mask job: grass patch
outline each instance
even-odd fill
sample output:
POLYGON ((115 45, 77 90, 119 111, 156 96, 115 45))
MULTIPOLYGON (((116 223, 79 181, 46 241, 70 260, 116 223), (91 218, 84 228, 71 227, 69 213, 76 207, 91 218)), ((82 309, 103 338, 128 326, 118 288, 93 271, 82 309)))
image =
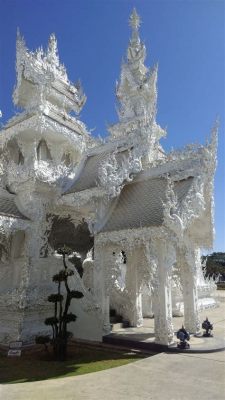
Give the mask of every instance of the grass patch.
POLYGON ((124 365, 142 358, 144 358, 144 356, 138 353, 131 353, 128 351, 115 352, 107 349, 81 348, 74 347, 69 349, 69 353, 67 361, 63 362, 53 361, 51 352, 50 355, 43 351, 30 352, 26 352, 19 358, 11 358, 4 355, 0 355, 0 383, 14 383, 29 382, 41 380, 52 379, 63 377, 75 376, 99 371, 124 365))

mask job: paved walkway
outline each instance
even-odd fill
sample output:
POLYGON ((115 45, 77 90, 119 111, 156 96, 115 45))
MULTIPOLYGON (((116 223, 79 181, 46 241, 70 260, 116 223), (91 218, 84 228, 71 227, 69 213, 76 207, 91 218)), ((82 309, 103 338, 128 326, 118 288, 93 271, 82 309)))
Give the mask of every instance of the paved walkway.
POLYGON ((197 355, 183 354, 168 354, 162 353, 157 355, 125 366, 72 378, 65 378, 24 384, 4 385, 0 385, 0 400, 100 400, 175 400, 224 400, 225 396, 225 352, 214 353, 197 355))
MULTIPOLYGON (((0 385, 0 400, 97 400, 206 400, 225 400, 225 351, 220 352, 199 354, 169 353, 163 353, 120 367, 90 374, 75 377, 71 377, 45 381, 33 382, 8 385, 0 385)), ((220 308, 207 312, 209 318, 214 324, 215 330, 213 334, 224 335, 225 329, 225 302, 222 302, 220 308)), ((206 314, 204 311, 200 317, 204 318, 206 314)))

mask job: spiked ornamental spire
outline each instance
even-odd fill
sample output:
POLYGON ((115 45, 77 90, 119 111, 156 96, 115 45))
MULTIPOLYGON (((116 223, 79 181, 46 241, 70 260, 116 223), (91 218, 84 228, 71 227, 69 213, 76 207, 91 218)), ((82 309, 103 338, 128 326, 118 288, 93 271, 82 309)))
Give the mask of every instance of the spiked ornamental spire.
POLYGON ((58 54, 57 41, 54 33, 50 35, 48 43, 47 56, 47 60, 52 64, 56 64, 54 65, 59 66, 59 59, 58 54))
POLYGON ((159 139, 166 135, 166 131, 159 126, 156 122, 157 102, 157 81, 158 67, 157 65, 150 69, 145 66, 146 50, 144 43, 140 40, 139 31, 141 20, 134 7, 129 19, 129 24, 131 28, 131 35, 128 46, 126 60, 122 62, 121 72, 119 81, 116 85, 117 111, 119 119, 118 123, 110 126, 108 129, 113 138, 129 136, 131 141, 142 142, 144 137, 147 144, 147 151, 149 155, 149 160, 153 157, 158 157, 157 149, 160 148, 159 139))
MULTIPOLYGON (((129 24, 132 30, 132 32, 127 51, 127 61, 122 63, 120 80, 116 88, 116 94, 118 102, 118 114, 120 123, 113 126, 109 129, 113 136, 121 136, 122 134, 121 123, 126 125, 126 132, 130 131, 128 125, 142 125, 151 124, 148 126, 156 125, 155 121, 157 100, 157 66, 150 70, 145 66, 146 50, 144 43, 140 40, 139 33, 139 29, 141 22, 140 18, 135 9, 133 9, 129 19, 129 24)), ((161 129, 159 136, 163 135, 162 130, 161 129)))

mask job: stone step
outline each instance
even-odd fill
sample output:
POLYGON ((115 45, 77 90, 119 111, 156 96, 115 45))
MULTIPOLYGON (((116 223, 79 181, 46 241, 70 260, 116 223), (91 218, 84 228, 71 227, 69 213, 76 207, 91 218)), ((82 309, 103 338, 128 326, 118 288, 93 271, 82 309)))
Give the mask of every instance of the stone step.
POLYGON ((111 334, 104 336, 103 337, 103 343, 104 343, 112 345, 126 347, 130 349, 134 349, 147 351, 160 352, 166 351, 169 347, 167 346, 158 345, 153 342, 147 342, 135 340, 130 340, 126 338, 121 338, 119 334, 117 337, 116 335, 117 334, 112 332, 111 334))
POLYGON ((173 352, 178 353, 176 352, 191 353, 207 353, 223 351, 225 350, 225 341, 224 337, 220 336, 217 338, 214 337, 210 338, 205 338, 201 336, 201 343, 195 344, 190 343, 190 349, 181 349, 177 347, 177 343, 172 344, 168 346, 159 344, 154 342, 140 340, 136 339, 132 339, 128 336, 119 334, 115 332, 103 337, 103 342, 112 345, 126 347, 130 349, 135 349, 140 350, 158 352, 156 353, 163 352, 173 352))
POLYGON ((111 331, 113 332, 123 329, 123 322, 118 322, 116 323, 112 323, 111 326, 111 331))
POLYGON ((129 327, 130 327, 129 321, 125 320, 122 320, 122 317, 121 320, 117 321, 113 323, 112 323, 110 318, 111 326, 111 331, 117 331, 121 329, 125 329, 129 327))

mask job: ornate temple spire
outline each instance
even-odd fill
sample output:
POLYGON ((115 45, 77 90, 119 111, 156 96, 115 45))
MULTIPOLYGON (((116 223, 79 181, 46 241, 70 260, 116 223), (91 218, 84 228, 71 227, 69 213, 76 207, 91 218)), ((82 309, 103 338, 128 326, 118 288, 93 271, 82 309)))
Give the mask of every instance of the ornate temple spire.
POLYGON ((129 24, 132 30, 127 51, 126 61, 122 62, 120 79, 116 87, 116 95, 118 103, 117 111, 119 119, 119 123, 110 127, 109 130, 114 137, 121 136, 135 130, 135 125, 137 130, 141 126, 143 127, 149 132, 154 130, 154 135, 156 140, 165 135, 165 131, 156 124, 157 98, 157 77, 158 69, 157 65, 150 69, 145 66, 146 50, 144 43, 141 40, 139 34, 139 29, 141 22, 140 18, 135 9, 133 9, 129 19, 129 24))
POLYGON ((118 114, 120 121, 123 122, 137 117, 144 113, 144 106, 143 102, 144 98, 143 96, 144 82, 147 83, 147 76, 148 70, 144 64, 146 53, 145 45, 141 41, 139 35, 140 18, 134 8, 128 21, 132 31, 131 37, 127 51, 127 61, 122 63, 120 81, 117 87, 116 94, 119 105, 118 114))
POLYGON ((129 24, 132 30, 132 34, 127 51, 127 63, 123 64, 121 70, 121 77, 117 92, 117 98, 120 104, 119 119, 122 121, 129 119, 137 119, 137 117, 146 117, 150 101, 148 98, 152 89, 155 95, 155 86, 149 73, 148 69, 144 64, 146 56, 146 49, 144 43, 141 41, 139 36, 140 18, 135 9, 134 8, 129 19, 129 24))
POLYGON ((49 63, 54 64, 57 66, 59 66, 59 58, 58 54, 57 41, 54 33, 52 33, 49 38, 47 52, 47 59, 49 63))

